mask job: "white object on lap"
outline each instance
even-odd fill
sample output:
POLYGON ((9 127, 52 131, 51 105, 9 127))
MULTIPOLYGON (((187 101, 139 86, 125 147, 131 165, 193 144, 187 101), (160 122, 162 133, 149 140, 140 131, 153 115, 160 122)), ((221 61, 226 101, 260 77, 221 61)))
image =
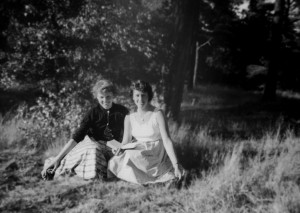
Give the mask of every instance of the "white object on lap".
POLYGON ((135 146, 139 145, 135 142, 136 143, 128 143, 122 146, 121 145, 121 149, 125 149, 123 150, 128 149, 133 149, 137 147, 135 146))
POLYGON ((120 148, 121 148, 122 144, 114 139, 112 140, 111 140, 107 142, 107 146, 111 148, 116 150, 120 148))

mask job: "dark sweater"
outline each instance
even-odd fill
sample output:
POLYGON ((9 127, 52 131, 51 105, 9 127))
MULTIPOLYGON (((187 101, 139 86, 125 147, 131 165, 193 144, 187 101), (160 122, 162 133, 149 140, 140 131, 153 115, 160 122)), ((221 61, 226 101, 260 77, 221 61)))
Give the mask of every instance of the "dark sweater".
POLYGON ((112 107, 108 110, 104 109, 99 103, 91 109, 87 113, 82 120, 79 128, 74 132, 72 137, 77 143, 83 140, 86 135, 87 135, 97 141, 100 140, 104 141, 108 141, 114 139, 118 141, 122 141, 124 125, 124 118, 129 112, 127 108, 121 105, 113 103, 112 107), (108 126, 111 131, 111 134, 107 134, 105 129, 106 129, 108 121, 108 115, 107 111, 109 111, 109 124, 108 126))

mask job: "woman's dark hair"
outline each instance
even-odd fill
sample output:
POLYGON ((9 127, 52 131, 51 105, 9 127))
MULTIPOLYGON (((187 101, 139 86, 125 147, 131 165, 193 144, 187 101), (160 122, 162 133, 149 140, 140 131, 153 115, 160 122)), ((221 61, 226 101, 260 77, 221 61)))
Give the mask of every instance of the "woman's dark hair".
POLYGON ((151 101, 153 97, 153 93, 151 85, 147 82, 140 80, 135 80, 137 81, 133 81, 130 87, 130 94, 132 98, 133 94, 133 91, 136 90, 140 91, 144 93, 147 93, 148 95, 148 99, 149 103, 151 101))

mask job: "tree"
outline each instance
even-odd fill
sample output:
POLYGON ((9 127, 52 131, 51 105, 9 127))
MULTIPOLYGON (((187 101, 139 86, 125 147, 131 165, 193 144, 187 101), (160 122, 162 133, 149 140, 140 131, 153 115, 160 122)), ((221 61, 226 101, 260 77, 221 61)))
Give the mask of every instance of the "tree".
POLYGON ((264 92, 264 99, 267 100, 271 100, 275 99, 276 95, 276 89, 278 69, 280 66, 279 61, 280 63, 281 58, 282 32, 282 28, 285 12, 285 0, 276 0, 275 3, 274 10, 274 14, 272 26, 271 31, 271 40, 270 44, 271 46, 269 67, 268 70, 267 79, 264 92))
MULTIPOLYGON (((4 21, 1 27, 1 34, 0 41, 2 45, 0 50, 1 62, 1 86, 9 87, 13 84, 34 83, 45 91, 58 92, 67 86, 72 91, 76 88, 87 89, 96 75, 101 74, 124 82, 124 76, 127 82, 141 71, 145 73, 153 63, 154 53, 158 49, 156 43, 161 34, 158 30, 157 34, 151 27, 152 15, 159 9, 151 7, 147 1, 114 1, 100 0, 76 1, 72 0, 52 1, 54 0, 38 1, 29 0, 23 1, 11 1, 5 0, 0 2, 1 15, 4 21)), ((155 71, 145 76, 155 75, 155 71)))
POLYGON ((230 37, 230 24, 234 18, 233 5, 240 4, 239 0, 229 0, 223 1, 219 0, 201 1, 194 0, 185 1, 176 0, 172 2, 174 6, 175 25, 174 36, 174 51, 167 79, 167 87, 165 95, 166 110, 175 121, 179 119, 180 106, 182 99, 184 84, 186 81, 191 89, 196 80, 195 77, 197 73, 198 67, 197 68, 199 57, 196 58, 199 49, 207 44, 213 44, 210 48, 210 52, 201 55, 205 62, 208 57, 212 58, 211 66, 218 66, 222 69, 230 64, 228 61, 224 62, 218 62, 217 60, 223 57, 224 54, 223 49, 229 49, 228 40, 226 38, 230 37), (201 45, 197 47, 197 41, 201 45))
POLYGON ((174 43, 175 46, 174 53, 170 67, 170 71, 167 77, 167 87, 165 93, 165 98, 166 110, 169 114, 172 119, 177 120, 179 119, 180 106, 182 99, 184 84, 186 76, 189 72, 191 68, 192 62, 191 63, 194 48, 196 43, 195 34, 198 25, 199 7, 199 1, 197 0, 184 1, 176 0, 174 3, 175 18, 174 43))

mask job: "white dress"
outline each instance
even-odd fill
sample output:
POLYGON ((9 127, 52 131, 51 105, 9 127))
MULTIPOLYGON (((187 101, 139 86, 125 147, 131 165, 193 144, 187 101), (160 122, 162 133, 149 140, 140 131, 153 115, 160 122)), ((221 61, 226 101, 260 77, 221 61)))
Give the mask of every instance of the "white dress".
POLYGON ((132 135, 137 141, 128 145, 126 150, 121 154, 112 158, 108 164, 108 169, 119 178, 132 183, 141 184, 164 182, 171 180, 175 178, 173 167, 164 147, 157 120, 157 111, 154 111, 147 122, 142 124, 139 123, 136 118, 137 114, 133 113, 129 115, 131 125, 132 135))

